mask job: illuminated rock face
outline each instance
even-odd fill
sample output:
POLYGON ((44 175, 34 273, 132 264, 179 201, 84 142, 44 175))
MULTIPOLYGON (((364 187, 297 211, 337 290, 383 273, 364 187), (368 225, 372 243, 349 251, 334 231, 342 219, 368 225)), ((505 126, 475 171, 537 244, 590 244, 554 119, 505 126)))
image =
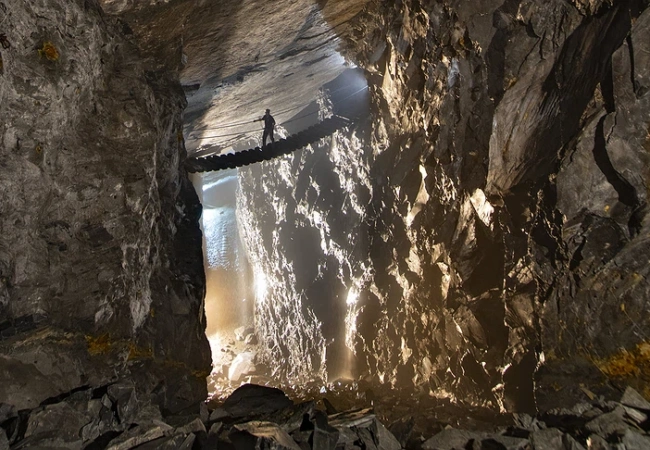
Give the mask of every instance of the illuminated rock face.
POLYGON ((650 16, 643 1, 612 5, 606 2, 378 2, 370 3, 350 37, 348 56, 366 70, 373 101, 372 116, 313 151, 239 171, 243 190, 240 203, 254 263, 265 276, 265 290, 256 307, 270 359, 285 358, 287 375, 369 375, 378 383, 424 388, 439 396, 451 396, 496 408, 525 410, 557 404, 574 395, 579 382, 598 390, 605 377, 620 377, 633 384, 648 378, 648 225, 646 215, 650 109, 648 48, 650 16), (552 386, 568 386, 557 396, 552 386))
POLYGON ((218 121, 255 118, 271 101, 274 109, 292 110, 314 99, 307 94, 344 70, 332 26, 347 42, 346 57, 366 71, 371 109, 348 130, 310 150, 240 171, 240 219, 256 275, 256 326, 266 360, 283 380, 367 376, 375 385, 392 385, 508 410, 530 410, 549 401, 548 386, 568 385, 567 397, 579 381, 597 393, 602 374, 636 383, 648 376, 647 187, 649 101, 648 2, 524 1, 368 2, 364 15, 356 16, 364 1, 219 2, 102 0, 101 5, 124 21, 103 14, 95 1, 40 0, 33 2, 0 2, 0 32, 7 34, 0 73, 1 184, 0 289, 0 402, 26 408, 83 385, 97 386, 125 376, 171 411, 205 396, 204 372, 209 364, 202 312, 204 282, 197 225, 200 208, 181 167, 184 157, 183 130, 197 132, 206 146, 225 144, 203 135, 218 121), (288 18, 266 42, 264 25, 251 24, 252 12, 288 18), (180 113, 185 104, 178 80, 184 81, 191 106, 183 125, 180 113))
POLYGON ((35 2, 0 2, 0 32, 6 34, 10 47, 1 49, 3 65, 0 77, 0 228, 0 401, 22 409, 36 406, 43 400, 85 385, 97 386, 122 378, 131 378, 141 393, 155 393, 155 402, 170 410, 178 410, 205 397, 205 377, 210 369, 209 348, 205 338, 202 305, 205 283, 201 259, 200 205, 182 167, 183 158, 181 113, 185 103, 180 85, 164 72, 147 71, 136 48, 122 37, 121 28, 93 2, 44 0, 35 2))

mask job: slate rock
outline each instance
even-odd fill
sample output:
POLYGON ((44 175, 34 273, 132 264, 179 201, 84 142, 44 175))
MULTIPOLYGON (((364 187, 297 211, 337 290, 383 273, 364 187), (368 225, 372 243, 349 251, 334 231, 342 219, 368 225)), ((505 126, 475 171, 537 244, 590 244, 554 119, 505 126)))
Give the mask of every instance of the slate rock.
POLYGON ((312 400, 308 402, 304 402, 297 405, 292 405, 280 411, 269 414, 265 419, 272 422, 277 423, 288 433, 290 434, 294 431, 299 429, 303 423, 305 416, 312 417, 315 411, 315 404, 312 400))
POLYGON ((208 422, 210 414, 210 413, 207 406, 205 402, 201 402, 199 406, 199 415, 200 417, 203 422, 208 422))
POLYGON ((405 417, 393 422, 388 428, 388 429, 398 441, 402 447, 405 447, 413 431, 415 423, 414 417, 410 416, 409 417, 405 417))
POLYGON ((17 410, 31 409, 38 407, 43 400, 60 395, 63 390, 55 386, 48 377, 44 375, 34 366, 29 364, 25 364, 21 361, 17 359, 0 354, 0 399, 7 403, 14 405, 17 410))
POLYGON ((483 432, 476 432, 447 428, 426 441, 422 445, 422 449, 427 450, 445 450, 460 449, 476 447, 479 449, 484 449, 496 448, 510 450, 523 450, 529 448, 529 440, 521 438, 495 434, 491 435, 483 432))
POLYGON ((176 449, 179 450, 192 450, 197 437, 193 434, 189 434, 185 439, 181 445, 176 449))
POLYGON ((124 383, 119 383, 108 386, 107 393, 108 398, 117 406, 118 419, 123 423, 134 423, 136 415, 139 409, 138 399, 137 398, 135 388, 132 384, 124 383))
POLYGON ((650 437, 641 434, 635 431, 627 429, 621 439, 621 443, 625 445, 626 450, 646 450, 650 449, 650 437))
POLYGON ((225 409, 221 408, 217 408, 210 414, 208 422, 209 421, 210 422, 218 421, 231 417, 231 415, 225 409))
POLYGON ((636 424, 640 425, 644 423, 648 420, 648 415, 635 408, 625 406, 621 406, 625 411, 625 417, 628 418, 636 424))
POLYGON ((362 409, 335 414, 328 417, 329 424, 337 428, 344 427, 346 428, 370 426, 374 420, 375 416, 370 408, 362 409))
MULTIPOLYGON (((122 431, 124 427, 119 425, 117 418, 113 412, 111 406, 106 407, 103 399, 91 399, 87 405, 87 412, 91 420, 81 429, 81 437, 84 442, 93 441, 100 436, 112 430, 118 430, 122 431)), ((110 400, 109 401, 109 405, 111 405, 110 400)))
POLYGON ((371 430, 375 436, 377 443, 376 443, 379 450, 399 450, 403 447, 397 439, 379 420, 375 419, 374 426, 371 426, 371 430))
POLYGON ((650 411, 650 402, 649 402, 635 390, 632 387, 628 386, 625 391, 621 399, 620 403, 627 406, 641 410, 650 411))
POLYGON ((243 376, 252 373, 256 371, 256 367, 254 362, 255 358, 255 352, 242 352, 237 355, 233 360, 228 370, 228 379, 234 382, 239 380, 243 376))
POLYGON ((300 446, 278 425, 272 422, 258 421, 253 421, 235 425, 229 436, 236 450, 254 450, 262 448, 267 449, 278 449, 301 450, 300 446))
POLYGON ((3 403, 0 403, 0 424, 11 418, 16 417, 16 411, 14 406, 12 405, 7 404, 3 403))
POLYGON ((563 437, 563 441, 564 449, 567 450, 585 450, 585 447, 577 441, 570 435, 568 434, 564 434, 563 437))
POLYGON ((427 450, 441 450, 464 449, 472 440, 479 441, 484 437, 481 434, 473 432, 451 428, 449 428, 444 430, 427 440, 422 445, 422 449, 427 450))
POLYGON ((625 432, 630 427, 623 418, 625 415, 625 411, 623 407, 620 406, 612 411, 599 416, 585 424, 585 429, 590 432, 606 438, 613 435, 623 435, 625 432))
POLYGON ((340 412, 334 406, 327 398, 322 398, 322 402, 326 409, 326 411, 328 415, 332 415, 336 414, 340 412))
POLYGON ((349 428, 345 427, 336 427, 339 432, 339 437, 337 443, 338 447, 342 446, 347 448, 355 444, 358 440, 358 436, 356 432, 349 428))
POLYGON ((334 450, 337 446, 339 435, 339 431, 335 428, 329 425, 327 419, 327 415, 321 411, 315 411, 311 420, 314 426, 314 429, 311 438, 311 446, 312 450, 334 450))
POLYGON ((289 434, 299 446, 303 448, 311 449, 311 446, 309 442, 312 435, 313 430, 306 431, 295 431, 289 434))
POLYGON ((233 392, 226 400, 222 406, 224 410, 234 417, 249 417, 259 415, 268 414, 290 406, 294 403, 279 389, 252 384, 245 384, 233 392))
POLYGON ((529 438, 532 445, 535 450, 555 450, 564 448, 563 439, 563 432, 555 428, 547 428, 549 429, 538 430, 532 433, 529 438))
POLYGON ((0 450, 9 450, 9 442, 5 432, 4 429, 0 428, 0 450))
POLYGON ((361 443, 361 447, 367 450, 378 450, 374 437, 369 429, 364 427, 365 428, 358 428, 355 430, 359 439, 361 443))
POLYGON ((184 442, 188 436, 183 434, 172 435, 174 436, 163 437, 159 438, 144 444, 137 447, 138 450, 178 450, 184 442))
POLYGON ((514 450, 526 450, 530 447, 528 439, 516 437, 498 435, 494 434, 496 435, 489 436, 481 441, 482 448, 493 448, 489 447, 488 443, 496 445, 499 449, 514 450))
POLYGON ((137 426, 126 431, 111 441, 105 450, 127 450, 162 437, 167 433, 168 433, 174 429, 163 422, 157 421, 151 423, 137 426))
POLYGON ((80 450, 83 448, 83 444, 81 440, 72 441, 66 441, 63 437, 58 436, 53 432, 48 433, 43 433, 26 438, 11 446, 11 450, 73 450, 80 450))
POLYGON ((208 432, 208 436, 218 436, 223 428, 223 423, 219 422, 217 423, 213 423, 208 432))
POLYGON ((177 427, 174 432, 177 433, 186 435, 192 433, 198 433, 202 432, 205 433, 207 432, 205 426, 199 417, 195 419, 181 427, 177 427))
POLYGON ((611 448, 607 441, 602 437, 595 434, 591 434, 587 439, 588 450, 611 450, 611 448))
POLYGON ((125 422, 128 423, 143 424, 154 422, 162 422, 162 415, 159 406, 148 402, 140 402, 134 418, 130 419, 133 422, 125 422))
POLYGON ((62 402, 46 406, 38 409, 30 414, 27 423, 27 428, 25 432, 25 438, 32 436, 45 435, 50 434, 58 436, 63 442, 75 442, 81 440, 81 429, 92 419, 87 415, 82 413, 74 409, 66 402, 62 402))

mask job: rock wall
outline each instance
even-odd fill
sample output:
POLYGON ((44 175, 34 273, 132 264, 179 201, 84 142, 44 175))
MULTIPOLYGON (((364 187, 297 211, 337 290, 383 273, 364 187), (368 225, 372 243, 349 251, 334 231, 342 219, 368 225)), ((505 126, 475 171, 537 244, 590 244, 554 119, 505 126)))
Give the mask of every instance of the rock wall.
POLYGON ((579 382, 599 393, 621 380, 643 387, 650 376, 648 356, 648 226, 646 210, 650 110, 648 46, 650 14, 647 1, 496 1, 407 1, 370 3, 349 40, 348 56, 365 69, 373 98, 373 116, 315 151, 241 172, 244 227, 248 231, 252 258, 270 282, 270 301, 257 303, 269 356, 289 361, 289 372, 315 366, 333 375, 342 374, 345 358, 354 361, 352 373, 375 381, 500 409, 523 411, 549 407, 581 394, 579 382), (297 315, 310 318, 306 334, 294 320, 297 315), (322 358, 300 359, 300 353, 311 349, 322 358), (278 324, 269 329, 270 317, 278 324))
POLYGON ((161 71, 153 71, 144 66, 137 47, 122 34, 128 27, 104 14, 95 0, 39 0, 31 2, 0 1, 0 33, 6 34, 0 73, 0 228, 0 402, 30 409, 46 399, 83 386, 99 386, 120 378, 130 378, 141 392, 154 395, 154 401, 172 412, 204 398, 210 361, 202 307, 205 282, 201 256, 200 204, 182 166, 185 155, 182 136, 182 111, 186 103, 179 83, 161 71))

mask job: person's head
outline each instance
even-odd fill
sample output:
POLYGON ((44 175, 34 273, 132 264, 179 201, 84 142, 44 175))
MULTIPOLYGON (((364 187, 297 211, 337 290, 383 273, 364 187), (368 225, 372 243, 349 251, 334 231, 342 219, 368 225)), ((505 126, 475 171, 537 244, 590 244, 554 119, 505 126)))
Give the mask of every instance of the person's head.
POLYGON ((266 109, 266 114, 270 114, 270 109, 266 109))

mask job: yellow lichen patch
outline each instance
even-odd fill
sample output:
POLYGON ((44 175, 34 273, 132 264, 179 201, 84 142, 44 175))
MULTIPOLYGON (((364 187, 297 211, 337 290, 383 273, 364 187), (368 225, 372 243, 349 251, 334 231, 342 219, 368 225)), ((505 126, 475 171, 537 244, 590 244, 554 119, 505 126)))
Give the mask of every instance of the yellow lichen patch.
POLYGON ((113 344, 111 343, 109 335, 107 333, 99 336, 85 336, 89 354, 94 356, 97 355, 106 354, 110 352, 113 344))
POLYGON ((35 147, 35 151, 37 155, 41 155, 43 150, 41 145, 40 144, 35 147))
POLYGON ((594 361, 597 367, 606 375, 611 378, 620 378, 635 377, 641 375, 650 376, 650 343, 646 342, 642 342, 633 349, 629 350, 623 349, 619 352, 605 359, 598 359, 594 361))
POLYGON ((650 362, 650 343, 646 342, 641 343, 637 345, 637 350, 642 360, 646 362, 650 362))
MULTIPOLYGON (((506 88, 505 89, 507 90, 514 86, 518 80, 517 77, 513 77, 506 79, 504 85, 505 83, 506 88)), ((529 114, 526 112, 525 116, 527 116, 529 114)))
POLYGON ((127 358, 129 361, 136 360, 149 359, 153 359, 153 349, 147 349, 136 346, 134 343, 129 343, 128 346, 129 353, 127 358))
POLYGON ((46 40, 38 51, 39 55, 44 57, 50 61, 57 61, 60 56, 58 51, 54 44, 46 40))

